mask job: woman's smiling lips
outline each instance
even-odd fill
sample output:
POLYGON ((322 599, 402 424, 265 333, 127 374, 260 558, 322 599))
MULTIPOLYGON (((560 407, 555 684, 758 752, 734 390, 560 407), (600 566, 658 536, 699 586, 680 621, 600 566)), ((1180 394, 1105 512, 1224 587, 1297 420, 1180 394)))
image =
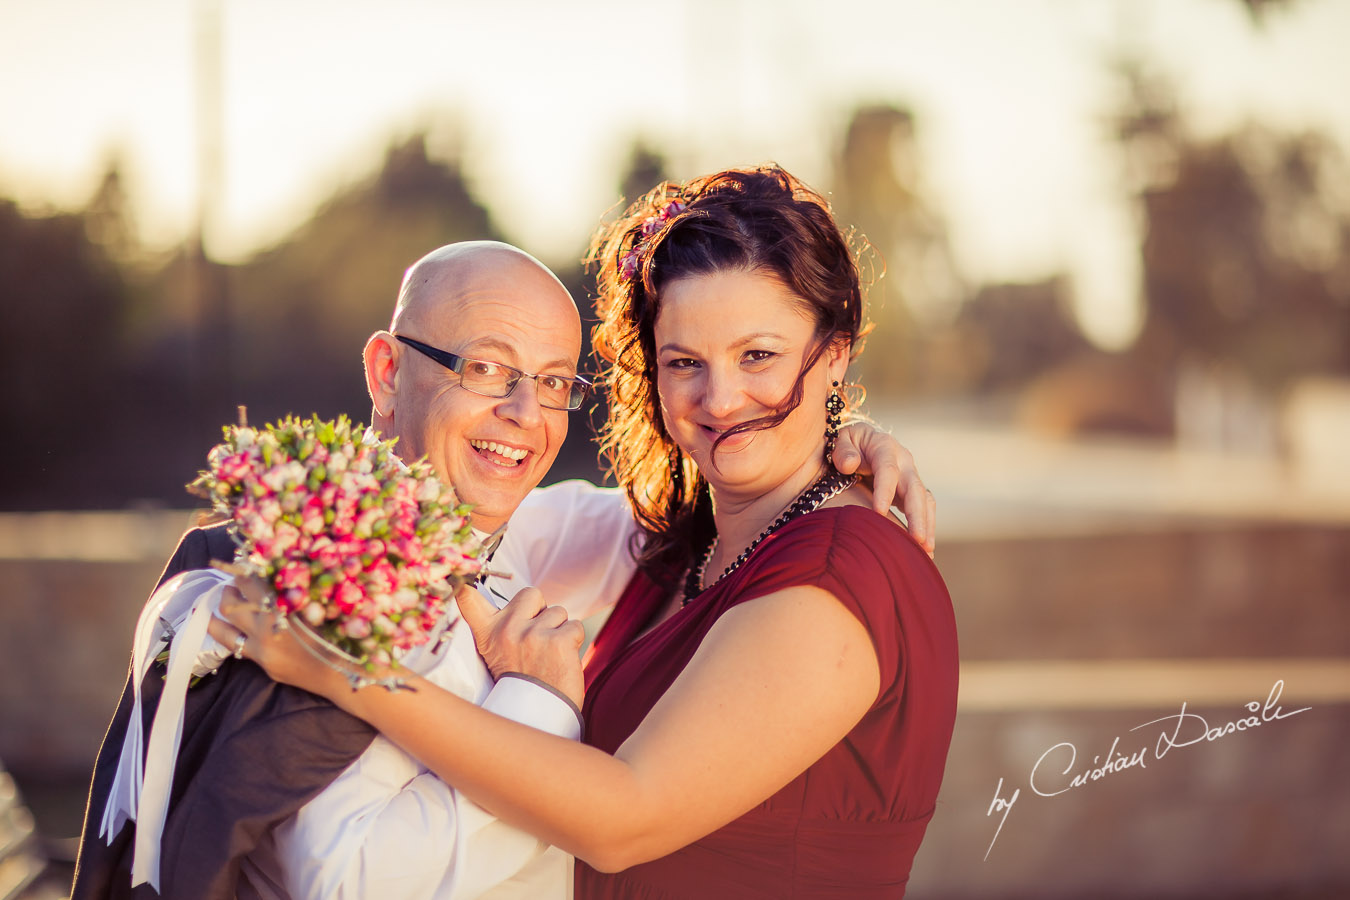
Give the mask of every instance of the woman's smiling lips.
MULTIPOLYGON (((704 424, 698 426, 708 439, 715 442, 727 432, 743 423, 733 423, 723 426, 715 426, 704 424)), ((753 437, 754 431, 737 433, 724 441, 722 446, 725 447, 729 444, 733 445, 741 443, 753 437)))

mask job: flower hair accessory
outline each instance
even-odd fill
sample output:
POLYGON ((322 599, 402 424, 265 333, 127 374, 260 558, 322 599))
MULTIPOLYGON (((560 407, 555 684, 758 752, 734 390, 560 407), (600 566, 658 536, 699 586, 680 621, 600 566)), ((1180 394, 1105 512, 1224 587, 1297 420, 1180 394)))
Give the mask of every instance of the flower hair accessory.
POLYGON ((669 222, 687 208, 687 203, 674 199, 655 214, 645 219, 641 227, 641 238, 632 248, 621 256, 619 263, 619 274, 624 281, 633 281, 639 273, 642 261, 654 238, 669 222))

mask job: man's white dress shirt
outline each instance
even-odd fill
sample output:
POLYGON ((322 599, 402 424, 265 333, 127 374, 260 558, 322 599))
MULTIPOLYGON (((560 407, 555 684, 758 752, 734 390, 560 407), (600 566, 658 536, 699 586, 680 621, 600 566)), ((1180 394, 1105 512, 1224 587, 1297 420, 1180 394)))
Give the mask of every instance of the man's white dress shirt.
MULTIPOLYGON (((466 900, 470 898, 559 900, 569 895, 570 858, 532 836, 498 821, 380 735, 364 754, 318 796, 277 829, 245 861, 239 896, 307 900, 466 900)), ((511 577, 489 577, 484 593, 500 606, 526 586, 540 587, 548 604, 564 606, 572 618, 585 618, 613 604, 635 570, 629 544, 636 529, 626 498, 618 491, 571 480, 532 492, 514 515, 490 568, 511 577)), ((554 692, 522 678, 505 677, 495 684, 476 650, 467 625, 457 618, 438 650, 434 639, 405 658, 406 664, 440 686, 510 719, 576 740, 581 734, 580 712, 554 692)))

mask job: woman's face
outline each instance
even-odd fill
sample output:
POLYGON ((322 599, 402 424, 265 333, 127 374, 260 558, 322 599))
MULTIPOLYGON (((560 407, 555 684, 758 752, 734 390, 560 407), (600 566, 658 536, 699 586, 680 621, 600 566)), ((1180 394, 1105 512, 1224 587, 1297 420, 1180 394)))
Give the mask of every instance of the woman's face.
POLYGON ((710 460, 711 447, 722 433, 736 425, 768 415, 785 401, 814 342, 815 324, 805 303, 772 275, 738 270, 680 279, 665 286, 655 327, 658 390, 664 421, 674 440, 695 460, 704 476, 721 492, 751 497, 767 493, 803 471, 816 472, 822 460, 826 417, 825 402, 832 380, 843 380, 848 358, 844 347, 828 348, 805 378, 802 403, 777 427, 735 435, 718 446, 715 467, 710 460))

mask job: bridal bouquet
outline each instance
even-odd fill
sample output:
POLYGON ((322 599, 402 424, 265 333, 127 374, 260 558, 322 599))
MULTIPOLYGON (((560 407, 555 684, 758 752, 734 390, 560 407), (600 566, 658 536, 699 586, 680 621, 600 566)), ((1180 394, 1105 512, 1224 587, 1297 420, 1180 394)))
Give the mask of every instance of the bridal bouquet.
MULTIPOLYGON (((242 423, 224 428, 224 441, 210 451, 207 469, 188 487, 233 521, 237 567, 270 583, 281 618, 327 643, 300 642, 359 687, 377 683, 392 690, 405 686, 398 677, 370 675, 377 666, 393 664, 404 651, 428 640, 455 588, 480 573, 480 543, 470 529, 467 510, 425 461, 405 466, 391 451, 393 442, 356 438, 350 420, 287 419, 259 430, 249 427, 242 423)), ((187 689, 201 657, 222 650, 209 635, 209 622, 231 577, 214 569, 181 572, 156 590, 138 619, 132 661, 132 708, 99 833, 111 841, 127 821, 136 820, 131 885, 147 883, 159 891, 160 847, 184 724, 187 689), (143 741, 142 685, 157 657, 167 664, 149 738, 143 741)))
POLYGON ((425 460, 406 465, 392 453, 393 441, 363 442, 346 416, 333 421, 289 417, 259 430, 243 424, 224 428, 224 441, 209 452, 207 467, 188 489, 211 500, 216 511, 232 518, 239 547, 236 564, 272 585, 279 611, 309 626, 320 638, 367 666, 392 664, 404 651, 427 641, 455 588, 478 576, 480 543, 470 530, 467 506, 460 504, 451 487, 439 481, 425 460))

